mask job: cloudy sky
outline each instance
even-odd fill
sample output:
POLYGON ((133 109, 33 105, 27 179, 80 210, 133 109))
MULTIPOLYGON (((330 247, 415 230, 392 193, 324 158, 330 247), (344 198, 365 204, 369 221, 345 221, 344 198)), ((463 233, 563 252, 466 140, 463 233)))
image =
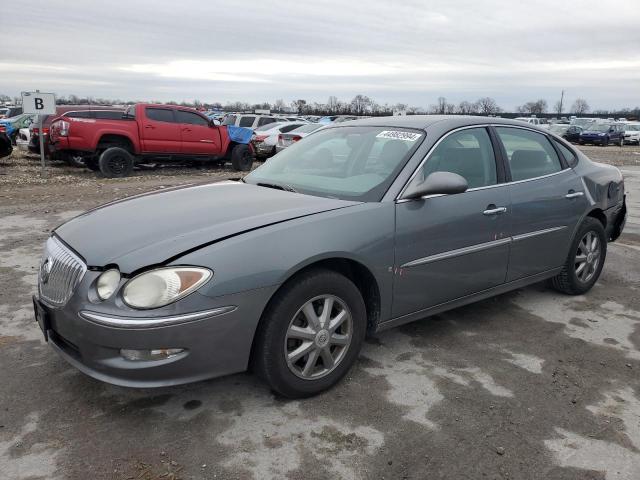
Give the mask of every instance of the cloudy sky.
POLYGON ((128 99, 272 102, 282 97, 287 103, 297 98, 322 102, 331 94, 347 101, 360 92, 382 103, 406 103, 427 108, 440 95, 453 103, 491 95, 507 110, 530 100, 545 97, 551 107, 565 89, 567 103, 584 96, 594 109, 632 107, 640 104, 640 4, 638 0, 597 1, 427 0, 348 0, 267 1, 161 0, 20 0, 11 22, 3 22, 0 49, 0 92, 13 96, 24 90, 54 91, 58 94, 128 99))

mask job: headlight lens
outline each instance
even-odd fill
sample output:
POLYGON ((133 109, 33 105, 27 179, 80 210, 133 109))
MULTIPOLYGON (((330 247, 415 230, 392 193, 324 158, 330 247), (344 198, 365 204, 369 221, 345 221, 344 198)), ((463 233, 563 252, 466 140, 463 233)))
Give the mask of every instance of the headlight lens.
POLYGON ((116 269, 109 269, 101 274, 98 278, 96 285, 96 289, 98 297, 103 301, 109 298, 114 294, 117 289, 120 282, 121 278, 120 272, 116 269))
POLYGON ((123 291, 123 300, 129 307, 140 309, 149 309, 161 307, 176 301, 190 294, 209 280, 213 274, 209 269, 194 267, 169 267, 154 270, 138 275, 127 283, 123 291))

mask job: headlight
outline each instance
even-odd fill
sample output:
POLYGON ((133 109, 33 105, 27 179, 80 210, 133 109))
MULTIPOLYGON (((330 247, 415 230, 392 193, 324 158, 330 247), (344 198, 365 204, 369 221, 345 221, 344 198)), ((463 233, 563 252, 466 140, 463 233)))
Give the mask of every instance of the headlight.
POLYGON ((146 272, 135 277, 126 284, 123 293, 123 300, 129 307, 140 309, 149 309, 161 307, 176 301, 188 295, 193 292, 205 283, 212 277, 213 273, 206 268, 188 267, 166 267, 146 272))
POLYGON ((96 289, 98 297, 102 300, 106 300, 112 296, 117 289, 120 282, 121 278, 120 272, 116 269, 109 269, 103 273, 99 276, 96 285, 96 289))

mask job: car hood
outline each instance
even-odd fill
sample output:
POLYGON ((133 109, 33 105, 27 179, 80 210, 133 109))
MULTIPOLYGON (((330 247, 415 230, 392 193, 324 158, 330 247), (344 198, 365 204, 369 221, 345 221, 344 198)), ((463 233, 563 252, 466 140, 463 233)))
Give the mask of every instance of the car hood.
POLYGON ((80 215, 55 229, 53 233, 83 257, 89 267, 102 267, 116 264, 123 273, 131 273, 146 266, 161 264, 201 247, 259 228, 305 216, 355 205, 359 203, 300 194, 242 183, 229 181, 220 183, 178 188, 156 193, 146 194, 108 204, 80 215))

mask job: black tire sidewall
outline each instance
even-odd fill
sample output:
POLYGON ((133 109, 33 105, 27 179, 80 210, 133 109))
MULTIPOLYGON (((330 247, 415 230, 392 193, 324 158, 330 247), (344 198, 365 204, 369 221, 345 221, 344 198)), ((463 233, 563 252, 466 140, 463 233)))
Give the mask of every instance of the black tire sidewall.
POLYGON ((341 380, 356 360, 365 337, 367 321, 365 304, 358 289, 349 279, 338 273, 328 270, 313 270, 300 277, 295 277, 277 293, 262 319, 259 333, 257 337, 259 344, 257 350, 257 371, 277 393, 290 398, 302 398, 315 395, 329 388, 341 380), (303 380, 289 370, 284 354, 284 341, 289 324, 294 315, 308 300, 323 294, 329 294, 338 297, 348 306, 353 322, 353 335, 351 344, 346 354, 338 366, 330 374, 315 380, 303 380))
POLYGON ((108 178, 122 178, 130 175, 133 169, 133 165, 134 163, 133 158, 129 152, 123 148, 119 147, 109 147, 100 156, 98 162, 99 168, 102 175, 108 178), (109 160, 114 156, 124 156, 126 160, 127 164, 122 172, 113 172, 109 165, 109 160))
POLYGON ((234 169, 238 171, 250 171, 253 163, 253 158, 250 151, 249 146, 244 144, 238 144, 233 148, 231 158, 234 169))
POLYGON ((571 244, 571 249, 568 256, 566 268, 569 274, 568 277, 572 290, 580 294, 589 291, 598 280, 602 271, 606 259, 607 247, 606 235, 602 224, 596 219, 588 216, 582 223, 575 236, 571 244), (583 282, 579 280, 575 271, 575 258, 577 251, 578 245, 584 236, 588 231, 592 231, 597 235, 600 242, 601 253, 599 265, 594 275, 589 282, 583 282))

